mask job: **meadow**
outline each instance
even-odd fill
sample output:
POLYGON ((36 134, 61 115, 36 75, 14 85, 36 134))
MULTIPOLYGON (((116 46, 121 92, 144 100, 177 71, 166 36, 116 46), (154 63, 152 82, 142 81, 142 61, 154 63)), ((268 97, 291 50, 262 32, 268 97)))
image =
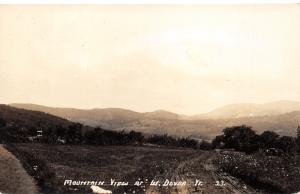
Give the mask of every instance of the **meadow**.
POLYGON ((115 193, 140 193, 145 191, 147 186, 154 177, 164 176, 175 169, 179 164, 182 161, 199 154, 199 151, 190 149, 161 148, 141 146, 108 146, 64 145, 57 145, 26 143, 6 145, 7 149, 14 153, 18 159, 22 162, 26 170, 37 180, 40 187, 44 193, 91 193, 90 186, 78 185, 64 185, 64 180, 78 180, 103 181, 106 183, 102 187, 111 190, 115 193), (111 178, 117 182, 129 182, 129 186, 111 186, 111 178), (147 183, 143 186, 132 186, 138 180, 147 183))
POLYGON ((103 182, 99 187, 110 190, 114 193, 160 193, 164 194, 175 193, 261 193, 292 193, 300 191, 300 160, 299 155, 291 156, 271 156, 261 153, 248 154, 231 150, 209 151, 174 147, 166 147, 150 145, 102 146, 80 145, 61 145, 34 143, 18 143, 6 145, 6 148, 14 154, 21 162, 26 170, 36 181, 42 193, 92 193, 90 185, 76 185, 64 184, 66 180, 79 181, 94 181, 103 182), (174 182, 183 181, 187 182, 186 186, 175 186, 162 187, 161 185, 157 187, 149 186, 152 180, 162 182, 167 179, 174 182), (195 186, 194 184, 196 179, 202 181, 203 185, 195 186), (216 183, 224 181, 224 186, 216 186, 216 183), (134 185, 136 181, 143 182, 139 185, 134 185))

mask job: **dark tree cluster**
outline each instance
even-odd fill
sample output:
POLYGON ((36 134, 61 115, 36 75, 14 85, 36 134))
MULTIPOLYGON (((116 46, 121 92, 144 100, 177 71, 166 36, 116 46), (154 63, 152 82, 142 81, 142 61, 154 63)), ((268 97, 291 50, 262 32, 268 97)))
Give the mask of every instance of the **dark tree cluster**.
POLYGON ((243 151, 249 153, 255 152, 261 150, 276 150, 280 152, 290 154, 295 153, 300 150, 299 138, 296 138, 288 136, 283 136, 281 137, 276 133, 272 131, 266 131, 259 135, 249 126, 241 125, 243 126, 238 126, 230 127, 223 129, 223 134, 218 136, 213 140, 212 145, 215 148, 234 149, 239 151, 243 151))
POLYGON ((154 135, 146 139, 147 144, 148 143, 160 145, 170 146, 179 147, 194 148, 194 149, 198 148, 198 142, 195 140, 188 138, 177 138, 170 136, 169 136, 166 134, 162 135, 154 135))
POLYGON ((86 132, 84 136, 84 142, 82 142, 86 144, 99 145, 109 145, 116 144, 114 145, 134 144, 140 144, 142 143, 144 138, 142 134, 139 132, 132 131, 128 132, 122 131, 115 131, 100 129, 102 128, 98 127, 93 130, 89 131, 86 132))
POLYGON ((104 145, 112 145, 133 144, 137 144, 142 143, 144 139, 143 135, 139 132, 132 131, 128 132, 122 131, 116 131, 106 130, 99 127, 95 128, 87 127, 79 123, 73 123, 67 127, 58 125, 46 130, 42 128, 38 127, 26 128, 13 125, 9 126, 2 124, 1 126, 1 118, 0 121, 0 143, 26 142, 40 142, 54 144, 81 144, 104 145), (40 136, 37 135, 37 131, 42 131, 42 135, 40 136))

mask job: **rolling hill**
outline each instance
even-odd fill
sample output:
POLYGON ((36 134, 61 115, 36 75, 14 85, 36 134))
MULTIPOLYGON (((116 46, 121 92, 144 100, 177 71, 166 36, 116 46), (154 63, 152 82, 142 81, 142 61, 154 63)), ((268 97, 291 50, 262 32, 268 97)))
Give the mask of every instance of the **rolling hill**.
MULTIPOLYGON (((287 111, 293 110, 297 107, 285 102, 279 102, 264 104, 263 107, 275 107, 273 112, 257 116, 253 114, 243 117, 233 115, 232 118, 218 118, 210 117, 192 118, 161 110, 152 112, 140 113, 124 109, 111 108, 103 109, 96 109, 86 110, 67 108, 56 108, 30 104, 11 104, 16 107, 33 110, 41 111, 61 117, 65 118, 71 121, 81 122, 87 125, 94 126, 99 126, 106 129, 121 130, 136 130, 144 133, 157 134, 167 133, 172 135, 183 136, 205 136, 211 138, 220 133, 223 128, 230 126, 246 124, 252 126, 259 133, 265 130, 270 130, 275 131, 282 135, 290 135, 295 136, 297 126, 300 125, 300 111, 284 112, 287 111), (281 107, 277 109, 276 107, 281 107)), ((227 112, 229 109, 233 111, 242 106, 236 105, 238 108, 226 108, 227 112)), ((223 110, 223 114, 227 113, 223 110)))
POLYGON ((33 128, 42 128, 46 130, 49 129, 54 128, 57 126, 67 127, 71 125, 73 123, 63 118, 62 118, 43 112, 31 110, 27 110, 13 107, 11 106, 0 104, 0 117, 5 120, 5 122, 9 125, 13 125, 17 127, 24 127, 28 129, 33 128))
POLYGON ((235 118, 247 117, 264 116, 277 115, 295 111, 300 111, 300 102, 294 101, 276 101, 270 103, 260 104, 250 103, 232 104, 221 107, 214 110, 205 114, 196 115, 189 119, 214 119, 235 118))

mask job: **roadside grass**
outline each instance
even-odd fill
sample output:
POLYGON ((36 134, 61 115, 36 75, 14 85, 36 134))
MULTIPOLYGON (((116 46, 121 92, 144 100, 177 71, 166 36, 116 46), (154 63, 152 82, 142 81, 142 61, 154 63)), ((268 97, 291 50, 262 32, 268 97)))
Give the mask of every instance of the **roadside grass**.
POLYGON ((214 161, 214 162, 218 167, 220 171, 230 174, 241 179, 250 185, 254 187, 262 190, 269 193, 294 193, 300 191, 300 156, 290 157, 267 156, 261 153, 258 153, 250 155, 238 152, 222 151, 214 161))
POLYGON ((19 194, 28 193, 35 194, 39 193, 38 188, 34 181, 32 177, 28 175, 19 160, 2 145, 0 145, 0 193, 6 193, 19 194))
POLYGON ((13 153, 16 157, 20 161, 27 172, 27 173, 35 179, 37 184, 41 190, 42 193, 52 193, 54 190, 56 184, 55 179, 55 173, 50 170, 45 161, 44 161, 40 159, 35 155, 31 153, 20 151, 17 146, 10 144, 9 144, 5 146, 6 149, 13 153))

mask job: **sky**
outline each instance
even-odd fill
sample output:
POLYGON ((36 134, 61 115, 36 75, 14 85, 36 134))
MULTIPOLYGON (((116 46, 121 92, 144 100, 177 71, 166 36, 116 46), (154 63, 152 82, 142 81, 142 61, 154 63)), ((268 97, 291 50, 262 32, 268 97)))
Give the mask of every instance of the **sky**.
POLYGON ((206 112, 223 105, 237 103, 263 103, 280 100, 300 100, 300 5, 296 4, 276 5, 146 5, 88 5, 42 6, 0 5, 0 103, 32 103, 50 106, 79 108, 83 109, 117 107, 142 112, 162 109, 183 114, 196 114, 206 112))

